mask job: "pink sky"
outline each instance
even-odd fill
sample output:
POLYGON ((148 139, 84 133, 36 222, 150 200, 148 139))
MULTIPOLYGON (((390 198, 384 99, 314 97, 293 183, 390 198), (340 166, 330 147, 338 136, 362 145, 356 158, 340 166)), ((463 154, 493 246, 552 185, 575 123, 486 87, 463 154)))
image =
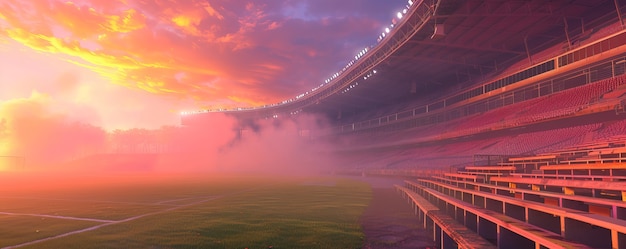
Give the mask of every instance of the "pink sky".
POLYGON ((363 47, 375 44, 377 35, 390 23, 395 13, 406 5, 406 1, 350 0, 343 1, 325 0, 293 1, 156 0, 152 1, 112 0, 85 0, 67 1, 45 0, 5 0, 0 3, 0 119, 8 120, 22 109, 37 106, 44 109, 41 113, 101 127, 107 130, 137 128, 156 128, 166 125, 177 125, 179 121, 178 112, 185 110, 255 106, 279 102, 311 89, 345 65, 363 47))

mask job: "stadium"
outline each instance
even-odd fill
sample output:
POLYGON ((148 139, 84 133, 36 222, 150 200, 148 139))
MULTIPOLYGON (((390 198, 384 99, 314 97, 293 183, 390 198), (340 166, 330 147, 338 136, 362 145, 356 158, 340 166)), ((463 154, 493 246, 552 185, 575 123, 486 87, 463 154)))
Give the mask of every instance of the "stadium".
POLYGON ((331 140, 342 145, 332 152, 342 159, 342 166, 332 174, 400 176, 410 179, 395 187, 412 208, 436 245, 444 248, 626 248, 626 166, 624 157, 626 153, 626 37, 623 18, 624 6, 618 1, 577 0, 573 1, 485 1, 425 0, 410 1, 389 27, 378 38, 378 43, 360 51, 347 65, 317 87, 288 100, 267 106, 229 110, 205 110, 181 114, 182 125, 201 127, 217 113, 233 116, 239 121, 241 134, 245 134, 257 120, 290 119, 306 114, 322 115, 332 124, 323 130, 300 126, 299 135, 312 140, 331 140))
POLYGON ((284 56, 304 47, 288 43, 317 43, 310 34, 281 44, 286 36, 312 33, 325 39, 326 15, 343 14, 347 9, 366 5, 374 9, 392 2, 352 1, 335 13, 335 1, 288 1, 276 3, 193 1, 15 1, 0 4, 0 45, 4 58, 2 76, 18 83, 0 87, 0 248, 451 248, 626 248, 626 45, 625 4, 619 0, 407 0, 380 33, 376 18, 337 18, 335 23, 352 22, 342 28, 357 33, 370 29, 374 43, 364 47, 325 77, 318 65, 300 71, 292 67, 313 58, 314 48, 303 57, 284 56), (42 81, 28 98, 17 98, 21 86, 57 70, 64 70, 58 82, 42 81), (329 8, 310 32, 303 8, 329 8), (316 86, 273 104, 262 102, 304 85, 316 86), (216 106, 179 112, 190 107, 188 99, 214 100, 216 106), (99 113, 129 127, 112 130, 97 122, 99 113), (180 125, 150 129, 141 126, 160 122, 169 114, 180 125), (253 47, 255 35, 276 44, 253 47), (18 59, 28 57, 44 61, 37 67, 18 59), (248 107, 222 107, 238 99, 248 107), (280 18, 267 18, 272 11, 285 11, 280 18), (93 105, 75 106, 72 97, 93 105), (301 83, 298 76, 308 81, 323 78, 319 83, 301 83), (262 83, 267 79, 299 82, 262 83), (226 86, 215 83, 225 77, 226 86), (273 95, 251 99, 250 95, 273 95), (271 78, 279 73, 294 75, 271 78), (275 46, 293 46, 283 50, 275 46))

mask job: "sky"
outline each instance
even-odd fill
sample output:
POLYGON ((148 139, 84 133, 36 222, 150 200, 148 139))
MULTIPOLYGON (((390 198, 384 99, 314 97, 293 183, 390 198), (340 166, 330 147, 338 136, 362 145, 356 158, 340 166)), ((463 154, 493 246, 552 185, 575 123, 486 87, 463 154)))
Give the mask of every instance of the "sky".
POLYGON ((49 119, 59 119, 100 127, 106 130, 140 128, 153 129, 166 125, 179 125, 179 112, 190 110, 257 106, 279 102, 314 88, 344 66, 363 48, 375 44, 378 36, 406 4, 406 0, 256 0, 252 1, 200 0, 1 0, 0 5, 0 138, 10 119, 25 113, 38 113, 49 119))

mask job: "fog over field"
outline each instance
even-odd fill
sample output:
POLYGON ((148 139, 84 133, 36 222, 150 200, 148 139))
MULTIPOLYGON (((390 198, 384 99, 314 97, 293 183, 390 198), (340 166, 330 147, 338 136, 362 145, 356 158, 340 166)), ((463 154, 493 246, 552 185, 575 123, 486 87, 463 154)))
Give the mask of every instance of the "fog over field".
POLYGON ((75 116, 68 108, 64 111, 54 110, 48 105, 49 98, 46 94, 33 93, 30 97, 1 103, 0 108, 0 156, 18 156, 19 158, 3 158, 3 171, 42 172, 66 171, 112 173, 185 172, 208 171, 260 173, 295 173, 318 172, 333 163, 328 154, 329 145, 318 140, 314 141, 305 132, 312 129, 322 129, 326 121, 318 117, 306 115, 301 115, 291 119, 271 119, 261 120, 251 125, 242 126, 234 119, 223 114, 216 113, 202 126, 183 127, 179 126, 166 126, 159 129, 135 129, 107 131, 90 123, 89 115, 75 116))

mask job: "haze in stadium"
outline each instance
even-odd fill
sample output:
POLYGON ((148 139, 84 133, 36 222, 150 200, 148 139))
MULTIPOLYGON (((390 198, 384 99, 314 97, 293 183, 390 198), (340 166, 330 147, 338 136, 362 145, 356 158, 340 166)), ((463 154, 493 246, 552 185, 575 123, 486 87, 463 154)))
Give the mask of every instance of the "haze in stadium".
POLYGON ((327 120, 322 116, 303 114, 294 119, 262 119, 243 125, 235 118, 217 112, 201 126, 181 126, 181 112, 256 107, 278 103, 318 87, 366 49, 376 44, 381 32, 397 21, 396 15, 408 6, 406 0, 227 1, 199 0, 152 1, 100 0, 9 0, 0 2, 0 248, 104 248, 168 248, 177 247, 216 248, 353 248, 362 245, 364 235, 358 220, 371 198, 370 187, 361 181, 336 178, 326 175, 337 163, 330 150, 334 144, 308 140, 308 130, 324 128, 327 120), (114 228, 113 236, 105 235, 108 228, 114 228), (128 226, 135 232, 117 230, 128 226))
MULTIPOLYGON (((10 0, 1 2, 0 21, 0 49, 1 53, 0 104, 1 130, 0 155, 28 155, 28 161, 39 163, 72 159, 106 147, 107 133, 131 133, 137 129, 158 130, 168 126, 178 126, 180 122, 179 111, 258 106, 279 102, 311 89, 344 65, 363 48, 375 44, 378 33, 391 23, 396 13, 406 5, 406 1, 232 1, 170 1, 164 2, 120 1, 28 1, 10 0)), ((202 141, 222 144, 233 136, 226 131, 221 138, 202 141)))
POLYGON ((27 248, 554 248, 624 248, 626 244, 626 24, 626 4, 616 0, 390 0, 271 0, 251 1, 195 0, 5 0, 0 1, 0 249, 27 248))

